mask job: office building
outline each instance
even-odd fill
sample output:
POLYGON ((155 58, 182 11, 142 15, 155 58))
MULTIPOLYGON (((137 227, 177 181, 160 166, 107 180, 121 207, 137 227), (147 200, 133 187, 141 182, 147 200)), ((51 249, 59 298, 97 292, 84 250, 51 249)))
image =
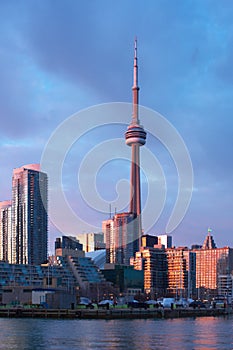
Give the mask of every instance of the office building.
POLYGON ((160 245, 156 245, 153 247, 141 247, 140 251, 136 252, 135 258, 131 258, 131 263, 136 270, 140 270, 144 271, 144 292, 150 295, 151 298, 155 298, 160 297, 166 295, 167 285, 167 262, 166 253, 164 247, 160 245))
POLYGON ((40 171, 40 166, 37 164, 32 164, 24 166, 20 168, 14 169, 12 181, 12 263, 21 264, 34 264, 38 265, 47 260, 47 237, 48 233, 47 222, 47 174, 40 171))
POLYGON ((225 293, 227 293, 227 287, 229 287, 230 276, 233 270, 233 249, 228 247, 218 248, 217 247, 211 234, 210 228, 201 249, 196 249, 192 250, 196 253, 196 286, 199 299, 200 298, 209 299, 217 295, 219 291, 219 289, 222 290, 225 284, 225 293))
POLYGON ((106 263, 121 264, 129 265, 130 259, 138 249, 138 239, 136 239, 133 231, 134 227, 134 215, 127 213, 121 213, 119 214, 115 214, 112 219, 107 220, 102 223, 102 229, 105 235, 106 239, 106 263))

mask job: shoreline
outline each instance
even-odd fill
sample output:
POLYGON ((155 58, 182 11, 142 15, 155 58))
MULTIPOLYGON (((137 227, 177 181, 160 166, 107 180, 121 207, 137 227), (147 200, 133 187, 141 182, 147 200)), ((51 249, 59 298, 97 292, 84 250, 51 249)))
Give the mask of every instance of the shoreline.
POLYGON ((188 308, 170 309, 151 309, 121 309, 119 308, 115 309, 113 308, 109 310, 103 309, 77 309, 73 310, 69 309, 38 309, 34 308, 30 309, 18 308, 10 308, 6 309, 0 309, 0 318, 32 318, 67 319, 104 319, 108 320, 113 319, 138 319, 157 318, 162 319, 175 318, 196 317, 225 316, 232 315, 232 309, 192 309, 188 308))

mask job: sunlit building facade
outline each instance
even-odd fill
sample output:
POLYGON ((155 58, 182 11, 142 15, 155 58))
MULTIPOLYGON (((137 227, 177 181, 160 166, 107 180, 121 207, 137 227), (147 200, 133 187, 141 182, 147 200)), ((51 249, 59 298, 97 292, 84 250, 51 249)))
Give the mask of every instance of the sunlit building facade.
POLYGON ((164 247, 158 245, 153 247, 141 247, 140 251, 136 252, 135 257, 131 259, 131 263, 136 270, 144 270, 144 291, 146 294, 150 294, 151 298, 155 298, 166 295, 167 283, 167 262, 166 253, 164 247))
POLYGON ((166 249, 167 262, 168 270, 168 283, 167 294, 177 299, 185 297, 185 298, 194 297, 196 294, 196 257, 195 253, 191 251, 186 247, 180 247, 174 248, 166 249))
POLYGON ((10 200, 8 201, 4 201, 0 202, 0 260, 6 261, 7 262, 11 262, 12 260, 12 256, 11 227, 11 202, 10 200))
POLYGON ((208 234, 201 249, 194 250, 196 254, 196 286, 198 294, 198 297, 207 299, 212 297, 219 293, 218 289, 221 288, 218 284, 224 280, 229 281, 233 268, 233 249, 228 247, 217 248, 209 229, 208 234))
POLYGON ((139 250, 139 240, 135 234, 134 227, 134 215, 129 213, 121 213, 114 215, 112 219, 110 219, 102 222, 102 230, 103 230, 106 242, 106 263, 121 264, 130 265, 130 258, 134 256, 135 252, 139 250))
POLYGON ((19 264, 34 264, 38 265, 47 260, 47 243, 48 229, 47 206, 47 174, 40 171, 40 166, 37 164, 32 164, 24 166, 20 168, 14 169, 12 180, 12 263, 19 264))

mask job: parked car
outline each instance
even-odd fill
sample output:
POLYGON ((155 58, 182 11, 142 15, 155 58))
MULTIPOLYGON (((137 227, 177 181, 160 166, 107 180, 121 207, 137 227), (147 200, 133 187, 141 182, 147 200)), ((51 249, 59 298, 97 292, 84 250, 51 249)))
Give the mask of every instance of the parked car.
POLYGON ((128 302, 128 307, 131 308, 142 308, 146 309, 150 306, 145 302, 141 302, 133 301, 132 302, 128 302))
POLYGON ((85 297, 80 297, 80 300, 78 304, 80 306, 85 306, 87 308, 94 309, 94 306, 89 298, 85 297))
POLYGON ((189 304, 189 306, 195 308, 193 309, 198 308, 206 308, 206 306, 202 301, 196 300, 198 301, 194 301, 189 304))

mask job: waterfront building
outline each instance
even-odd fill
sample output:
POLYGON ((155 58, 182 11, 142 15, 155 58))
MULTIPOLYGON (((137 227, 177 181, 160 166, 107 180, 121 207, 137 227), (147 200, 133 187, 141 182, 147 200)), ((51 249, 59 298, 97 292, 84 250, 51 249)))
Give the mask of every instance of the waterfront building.
POLYGON ((0 202, 0 260, 12 262, 12 246, 11 237, 12 239, 11 232, 11 202, 9 199, 8 201, 4 201, 0 202))
POLYGON ((225 289, 224 293, 230 292, 228 282, 229 284, 230 276, 233 270, 233 249, 229 247, 217 248, 212 235, 210 228, 201 249, 197 249, 193 250, 196 254, 196 286, 198 294, 198 297, 203 298, 209 299, 215 296, 219 293, 219 289, 222 291, 223 286, 225 285, 225 289))
POLYGON ((55 245, 56 257, 54 261, 55 264, 63 267, 71 271, 78 285, 79 295, 87 297, 91 299, 99 300, 104 297, 104 293, 112 293, 111 283, 107 282, 106 281, 98 266, 96 265, 94 260, 90 257, 85 256, 85 253, 82 249, 82 244, 80 244, 76 237, 61 236, 63 238, 56 238, 55 245))
POLYGON ((217 278, 218 294, 216 295, 224 297, 228 304, 231 304, 233 299, 233 271, 229 274, 218 274, 217 278))
POLYGON ((53 262, 53 265, 47 264, 38 265, 20 264, 11 264, 0 261, 0 304, 1 302, 2 294, 10 293, 12 299, 16 292, 24 292, 25 287, 31 290, 47 288, 65 290, 70 293, 74 293, 78 296, 85 296, 99 301, 105 297, 114 294, 114 289, 111 283, 106 280, 98 267, 94 263, 92 259, 84 256, 78 256, 74 255, 60 256, 56 256, 53 262), (14 287, 21 287, 16 290, 14 287))
POLYGON ((47 204, 47 174, 40 171, 40 166, 37 164, 32 164, 24 166, 20 168, 14 169, 12 180, 12 259, 12 263, 21 264, 42 264, 47 258, 47 237, 48 233, 47 204))
POLYGON ((113 283, 113 285, 116 289, 118 295, 124 294, 126 296, 130 296, 139 294, 143 292, 144 286, 144 275, 143 271, 136 270, 131 266, 111 264, 105 264, 104 269, 102 272, 106 280, 113 283))
POLYGON ((70 256, 63 257, 57 257, 58 264, 64 266, 72 272, 78 284, 80 296, 84 296, 94 300, 99 301, 108 296, 114 294, 114 288, 112 288, 112 284, 109 282, 107 282, 99 268, 95 265, 93 260, 88 257, 84 257, 70 256))
POLYGON ((131 147, 132 151, 131 156, 130 195, 130 205, 129 212, 115 214, 113 218, 103 222, 103 230, 106 241, 106 263, 126 264, 129 265, 130 259, 140 247, 140 242, 142 233, 141 212, 141 201, 140 178, 140 147, 144 145, 146 141, 146 133, 140 123, 138 109, 139 97, 138 74, 137 51, 137 42, 135 39, 134 56, 133 85, 132 89, 133 93, 133 110, 131 123, 129 125, 125 134, 126 144, 131 147))
POLYGON ((185 297, 186 298, 194 297, 196 294, 196 257, 195 253, 191 251, 186 247, 179 247, 177 248, 170 248, 166 249, 167 264, 168 272, 168 280, 167 295, 174 297, 178 299, 185 297))
POLYGON ((26 286, 35 288, 46 287, 58 287, 65 288, 78 286, 74 276, 70 270, 66 268, 65 264, 55 265, 52 266, 48 265, 40 265, 18 264, 12 264, 5 262, 0 261, 0 284, 2 287, 17 286, 26 287, 26 286))
MULTIPOLYGON (((0 302, 4 304, 22 304, 24 303, 31 304, 33 291, 46 291, 52 294, 58 303, 58 298, 55 297, 59 294, 59 308, 65 305, 61 302, 71 294, 72 301, 76 296, 78 284, 73 273, 62 264, 53 266, 45 265, 11 264, 4 262, 0 262, 0 302)), ((52 305, 51 300, 49 305, 52 305)))
POLYGON ((146 294, 150 294, 151 298, 155 298, 166 295, 167 285, 167 262, 166 253, 164 247, 160 245, 156 245, 153 247, 141 247, 139 251, 135 253, 135 258, 131 258, 131 263, 136 270, 140 270, 144 271, 144 291, 146 294))

